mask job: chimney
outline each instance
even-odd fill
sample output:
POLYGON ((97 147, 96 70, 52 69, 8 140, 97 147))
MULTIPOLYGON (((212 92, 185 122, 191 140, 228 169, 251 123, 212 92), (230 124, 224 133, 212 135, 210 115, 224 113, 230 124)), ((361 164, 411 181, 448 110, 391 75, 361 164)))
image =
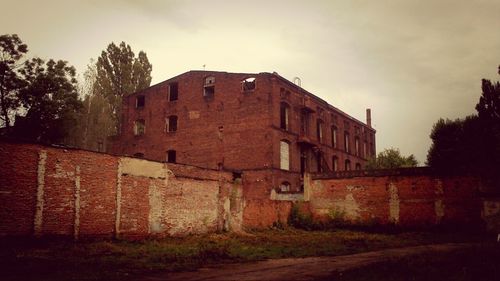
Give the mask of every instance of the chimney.
POLYGON ((372 127, 371 124, 371 109, 367 108, 369 109, 366 109, 366 123, 370 129, 372 127))

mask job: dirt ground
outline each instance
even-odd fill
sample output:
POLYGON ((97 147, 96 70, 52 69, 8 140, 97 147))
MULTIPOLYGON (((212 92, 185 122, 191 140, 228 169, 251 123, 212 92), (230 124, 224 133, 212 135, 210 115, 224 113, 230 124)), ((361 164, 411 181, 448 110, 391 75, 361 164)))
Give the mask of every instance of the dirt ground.
POLYGON ((329 280, 330 277, 347 270, 385 261, 396 258, 409 256, 432 252, 450 252, 456 250, 473 247, 477 244, 467 243, 450 243, 446 244, 439 244, 382 250, 350 255, 329 257, 319 257, 297 258, 275 259, 251 263, 226 264, 201 268, 196 271, 160 274, 140 278, 137 280, 250 280, 329 280))

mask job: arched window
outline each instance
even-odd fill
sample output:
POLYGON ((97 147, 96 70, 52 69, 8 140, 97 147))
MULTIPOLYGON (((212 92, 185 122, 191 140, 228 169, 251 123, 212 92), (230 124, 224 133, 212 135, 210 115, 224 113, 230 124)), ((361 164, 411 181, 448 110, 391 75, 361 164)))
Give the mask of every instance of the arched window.
POLYGON ((281 140, 280 143, 280 169, 287 170, 291 169, 290 168, 289 149, 289 142, 285 140, 281 140))
POLYGON ((288 131, 289 129, 289 122, 290 106, 286 103, 285 102, 281 102, 280 105, 280 128, 288 131))
POLYGON ((166 162, 169 163, 176 163, 176 151, 174 150, 168 150, 166 154, 166 162))
POLYGON ((178 117, 174 115, 170 115, 172 116, 167 117, 166 122, 166 132, 173 132, 177 131, 177 123, 178 117))
POLYGON ((332 165, 333 171, 337 171, 338 169, 338 158, 337 156, 333 156, 332 159, 332 165))
POLYGON ((289 182, 285 181, 281 183, 279 187, 279 191, 282 192, 290 192, 291 190, 291 184, 289 182))
POLYGON ((323 141, 323 121, 321 119, 317 119, 317 139, 319 143, 322 143, 323 141))
POLYGON ((346 159, 345 162, 345 170, 347 171, 351 170, 351 164, 350 160, 346 159))
POLYGON ((355 154, 356 156, 360 156, 360 150, 359 137, 355 137, 355 154))
POLYGON ((145 120, 141 119, 139 119, 134 122, 134 135, 136 136, 140 136, 145 134, 145 120))
POLYGON ((255 90, 256 86, 256 82, 254 77, 250 77, 245 79, 241 82, 242 84, 242 90, 243 92, 247 92, 255 90))
POLYGON ((337 148, 337 128, 336 126, 332 126, 331 129, 332 145, 335 148, 337 148))
POLYGON ((346 130, 344 133, 344 148, 347 153, 351 152, 350 151, 349 142, 349 134, 346 130))

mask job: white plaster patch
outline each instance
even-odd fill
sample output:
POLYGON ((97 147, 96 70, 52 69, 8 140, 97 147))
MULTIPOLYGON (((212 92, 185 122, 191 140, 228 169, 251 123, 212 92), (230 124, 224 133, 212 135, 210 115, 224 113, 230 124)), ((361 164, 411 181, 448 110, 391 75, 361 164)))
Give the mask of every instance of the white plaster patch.
POLYGON ((121 164, 121 174, 130 174, 130 175, 146 177, 157 178, 163 179, 167 178, 168 173, 167 171, 166 164, 139 159, 124 157, 119 160, 121 164))
POLYGON ((395 224, 399 224, 400 210, 400 202, 398 193, 398 189, 396 185, 390 182, 389 187, 389 221, 395 224))
POLYGON ((162 224, 163 208, 164 210, 162 197, 161 188, 152 183, 149 187, 149 207, 150 205, 149 214, 149 233, 160 233, 164 231, 164 225, 162 224))
POLYGON ((39 153, 39 157, 37 173, 37 189, 36 204, 36 208, 34 220, 34 231, 35 235, 40 235, 42 231, 43 218, 44 200, 45 173, 47 154, 46 150, 41 150, 39 153))
POLYGON ((436 218, 436 224, 439 224, 444 216, 445 212, 445 206, 442 201, 443 200, 436 200, 434 203, 436 218))

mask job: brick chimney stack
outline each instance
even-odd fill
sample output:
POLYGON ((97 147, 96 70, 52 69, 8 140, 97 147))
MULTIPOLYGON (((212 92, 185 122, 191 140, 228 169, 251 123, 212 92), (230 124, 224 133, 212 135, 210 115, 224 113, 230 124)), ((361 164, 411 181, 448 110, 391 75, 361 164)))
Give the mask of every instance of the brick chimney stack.
POLYGON ((371 109, 367 108, 369 109, 366 109, 366 124, 369 125, 367 126, 371 128, 372 127, 371 124, 371 109))

